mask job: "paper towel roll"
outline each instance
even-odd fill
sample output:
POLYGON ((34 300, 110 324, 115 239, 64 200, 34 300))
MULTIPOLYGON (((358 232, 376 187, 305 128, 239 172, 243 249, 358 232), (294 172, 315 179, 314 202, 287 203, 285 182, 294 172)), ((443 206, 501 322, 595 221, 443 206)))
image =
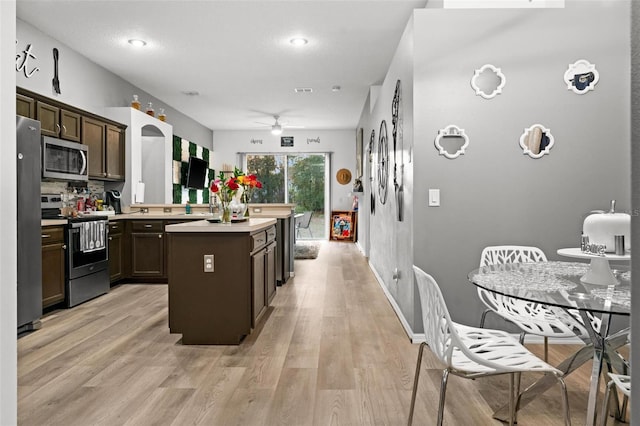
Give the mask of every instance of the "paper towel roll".
POLYGON ((145 184, 143 182, 139 182, 136 184, 135 199, 135 203, 144 203, 145 184))

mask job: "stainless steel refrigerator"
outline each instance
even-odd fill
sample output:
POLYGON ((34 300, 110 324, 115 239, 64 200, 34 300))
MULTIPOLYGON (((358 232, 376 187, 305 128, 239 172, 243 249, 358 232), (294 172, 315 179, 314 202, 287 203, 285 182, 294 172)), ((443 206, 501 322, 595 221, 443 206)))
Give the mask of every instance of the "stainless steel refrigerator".
POLYGON ((40 188, 41 176, 40 153, 41 138, 40 133, 40 122, 21 116, 17 116, 17 236, 17 299, 18 333, 25 331, 39 328, 42 314, 42 269, 41 246, 41 221, 40 188))

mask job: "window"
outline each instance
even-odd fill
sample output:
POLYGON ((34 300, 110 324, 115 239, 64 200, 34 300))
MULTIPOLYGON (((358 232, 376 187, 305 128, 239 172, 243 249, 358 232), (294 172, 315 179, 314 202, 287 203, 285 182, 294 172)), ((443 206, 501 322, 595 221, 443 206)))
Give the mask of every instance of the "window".
POLYGON ((313 212, 309 233, 304 233, 303 238, 307 236, 314 238, 326 238, 325 214, 326 202, 328 195, 327 175, 328 171, 328 158, 326 154, 295 153, 297 154, 246 154, 244 159, 246 166, 244 167, 248 173, 255 173, 263 185, 263 189, 254 191, 250 203, 289 203, 296 204, 295 213, 301 213, 307 211, 313 212))

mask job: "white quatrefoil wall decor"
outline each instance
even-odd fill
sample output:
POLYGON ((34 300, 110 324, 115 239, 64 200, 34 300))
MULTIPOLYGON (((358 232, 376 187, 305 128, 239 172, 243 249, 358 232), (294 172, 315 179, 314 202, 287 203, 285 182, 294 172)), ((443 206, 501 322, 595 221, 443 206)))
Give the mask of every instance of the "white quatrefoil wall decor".
POLYGON ((583 94, 587 93, 595 88, 595 86, 599 80, 599 74, 594 64, 592 64, 586 60, 582 59, 570 64, 564 75, 564 80, 567 85, 568 90, 572 90, 575 94, 583 94))
POLYGON ((446 158, 453 159, 457 158, 459 155, 464 154, 466 149, 469 144, 469 139, 464 130, 455 125, 449 125, 444 128, 439 130, 435 140, 435 145, 439 152, 439 154, 445 156, 446 158))
POLYGON ((474 74, 471 80, 471 85, 477 95, 487 99, 491 99, 501 93, 506 83, 506 78, 501 69, 489 64, 485 64, 479 69, 475 70, 474 74))

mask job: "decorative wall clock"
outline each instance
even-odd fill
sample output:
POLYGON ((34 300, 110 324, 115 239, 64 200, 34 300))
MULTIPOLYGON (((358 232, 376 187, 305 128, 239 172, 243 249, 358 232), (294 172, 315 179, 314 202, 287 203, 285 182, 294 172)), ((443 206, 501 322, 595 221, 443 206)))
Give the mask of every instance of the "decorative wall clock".
POLYGON ((375 214, 375 201, 374 178, 374 163, 375 141, 375 130, 371 131, 368 154, 369 156, 369 170, 370 190, 371 196, 370 203, 371 215, 375 214))
POLYGON ((387 190, 388 190, 389 164, 388 139, 387 132, 386 121, 382 120, 380 127, 378 141, 378 168, 377 172, 378 180, 378 192, 381 204, 386 204, 387 190))
POLYGON ((397 80, 394 96, 392 103, 393 143, 394 167, 394 187, 397 205, 397 217, 398 221, 403 221, 403 175, 404 171, 403 156, 403 130, 402 126, 403 116, 401 90, 401 80, 397 80))

